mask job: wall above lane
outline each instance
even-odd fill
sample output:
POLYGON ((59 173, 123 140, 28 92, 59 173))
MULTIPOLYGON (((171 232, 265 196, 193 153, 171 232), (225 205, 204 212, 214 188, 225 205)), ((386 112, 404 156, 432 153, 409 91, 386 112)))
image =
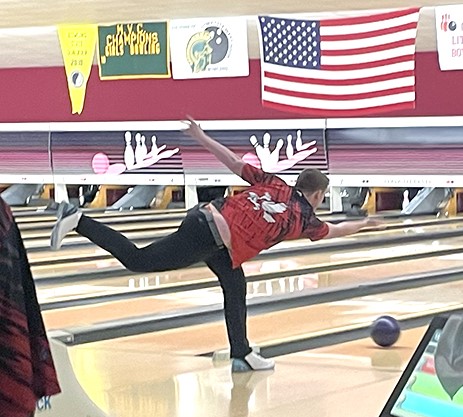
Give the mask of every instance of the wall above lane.
MULTIPOLYGON (((94 65, 88 84, 84 109, 81 115, 72 115, 65 76, 64 67, 20 68, 0 69, 0 88, 1 94, 0 123, 11 122, 15 123, 28 122, 134 121, 149 120, 157 121, 182 119, 185 114, 190 114, 199 119, 210 120, 274 119, 305 118, 308 116, 280 112, 262 107, 260 93, 260 61, 255 59, 250 61, 250 73, 249 77, 195 80, 151 79, 100 81, 98 77, 98 68, 94 65)), ((419 52, 416 57, 416 85, 417 97, 415 110, 384 114, 377 114, 372 116, 450 116, 463 114, 463 71, 439 71, 436 52, 419 52)))

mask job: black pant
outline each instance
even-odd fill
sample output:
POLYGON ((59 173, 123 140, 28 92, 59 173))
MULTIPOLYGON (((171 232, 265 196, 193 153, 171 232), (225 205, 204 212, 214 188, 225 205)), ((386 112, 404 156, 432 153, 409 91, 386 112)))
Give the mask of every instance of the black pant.
POLYGON ((94 243, 109 252, 129 270, 135 272, 156 272, 180 269, 201 261, 205 262, 218 278, 224 295, 224 311, 228 337, 231 349, 231 357, 240 358, 245 356, 251 351, 247 337, 246 322, 247 318, 246 303, 246 283, 244 273, 241 267, 233 269, 231 259, 226 248, 219 249, 212 235, 203 213, 196 208, 189 211, 177 231, 140 249, 122 234, 97 221, 82 215, 76 230, 79 234, 86 237, 94 243))

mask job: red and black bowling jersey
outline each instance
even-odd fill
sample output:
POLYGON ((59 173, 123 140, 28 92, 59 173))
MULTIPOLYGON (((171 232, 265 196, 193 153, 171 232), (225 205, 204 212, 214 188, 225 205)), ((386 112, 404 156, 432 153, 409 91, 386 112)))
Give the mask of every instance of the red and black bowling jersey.
POLYGON ((247 164, 243 167, 242 178, 251 184, 245 191, 225 199, 224 203, 220 210, 230 229, 231 235, 231 255, 233 263, 233 267, 237 267, 247 260, 251 259, 262 251, 284 240, 300 238, 308 238, 312 240, 320 240, 328 234, 328 225, 320 220, 315 216, 313 208, 300 192, 275 175, 266 173, 259 169, 247 164))

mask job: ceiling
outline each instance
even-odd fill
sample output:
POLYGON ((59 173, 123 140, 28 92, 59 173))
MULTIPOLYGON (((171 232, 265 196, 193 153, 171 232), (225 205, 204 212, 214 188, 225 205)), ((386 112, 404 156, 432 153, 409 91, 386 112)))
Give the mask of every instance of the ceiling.
POLYGON ((463 0, 455 1, 450 0, 420 1, 408 3, 401 0, 320 0, 311 2, 299 0, 193 0, 126 0, 122 2, 111 0, 0 0, 0 68, 58 66, 64 65, 55 25, 60 24, 78 24, 88 23, 103 24, 143 22, 181 18, 234 16, 246 16, 248 23, 248 37, 250 58, 256 58, 260 55, 255 17, 259 14, 298 14, 301 18, 336 12, 340 13, 357 10, 375 10, 418 6, 422 7, 418 26, 417 51, 432 51, 436 49, 434 7, 439 5, 460 4, 463 0))

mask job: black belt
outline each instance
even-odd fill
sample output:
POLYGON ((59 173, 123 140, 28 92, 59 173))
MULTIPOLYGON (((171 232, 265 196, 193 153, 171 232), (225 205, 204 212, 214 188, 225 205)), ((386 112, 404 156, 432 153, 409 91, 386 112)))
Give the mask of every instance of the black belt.
POLYGON ((210 230, 213 237, 217 246, 221 249, 225 247, 225 245, 221 237, 216 224, 214 220, 213 216, 210 210, 208 210, 205 206, 208 204, 204 204, 199 206, 199 211, 203 213, 205 217, 210 230))

